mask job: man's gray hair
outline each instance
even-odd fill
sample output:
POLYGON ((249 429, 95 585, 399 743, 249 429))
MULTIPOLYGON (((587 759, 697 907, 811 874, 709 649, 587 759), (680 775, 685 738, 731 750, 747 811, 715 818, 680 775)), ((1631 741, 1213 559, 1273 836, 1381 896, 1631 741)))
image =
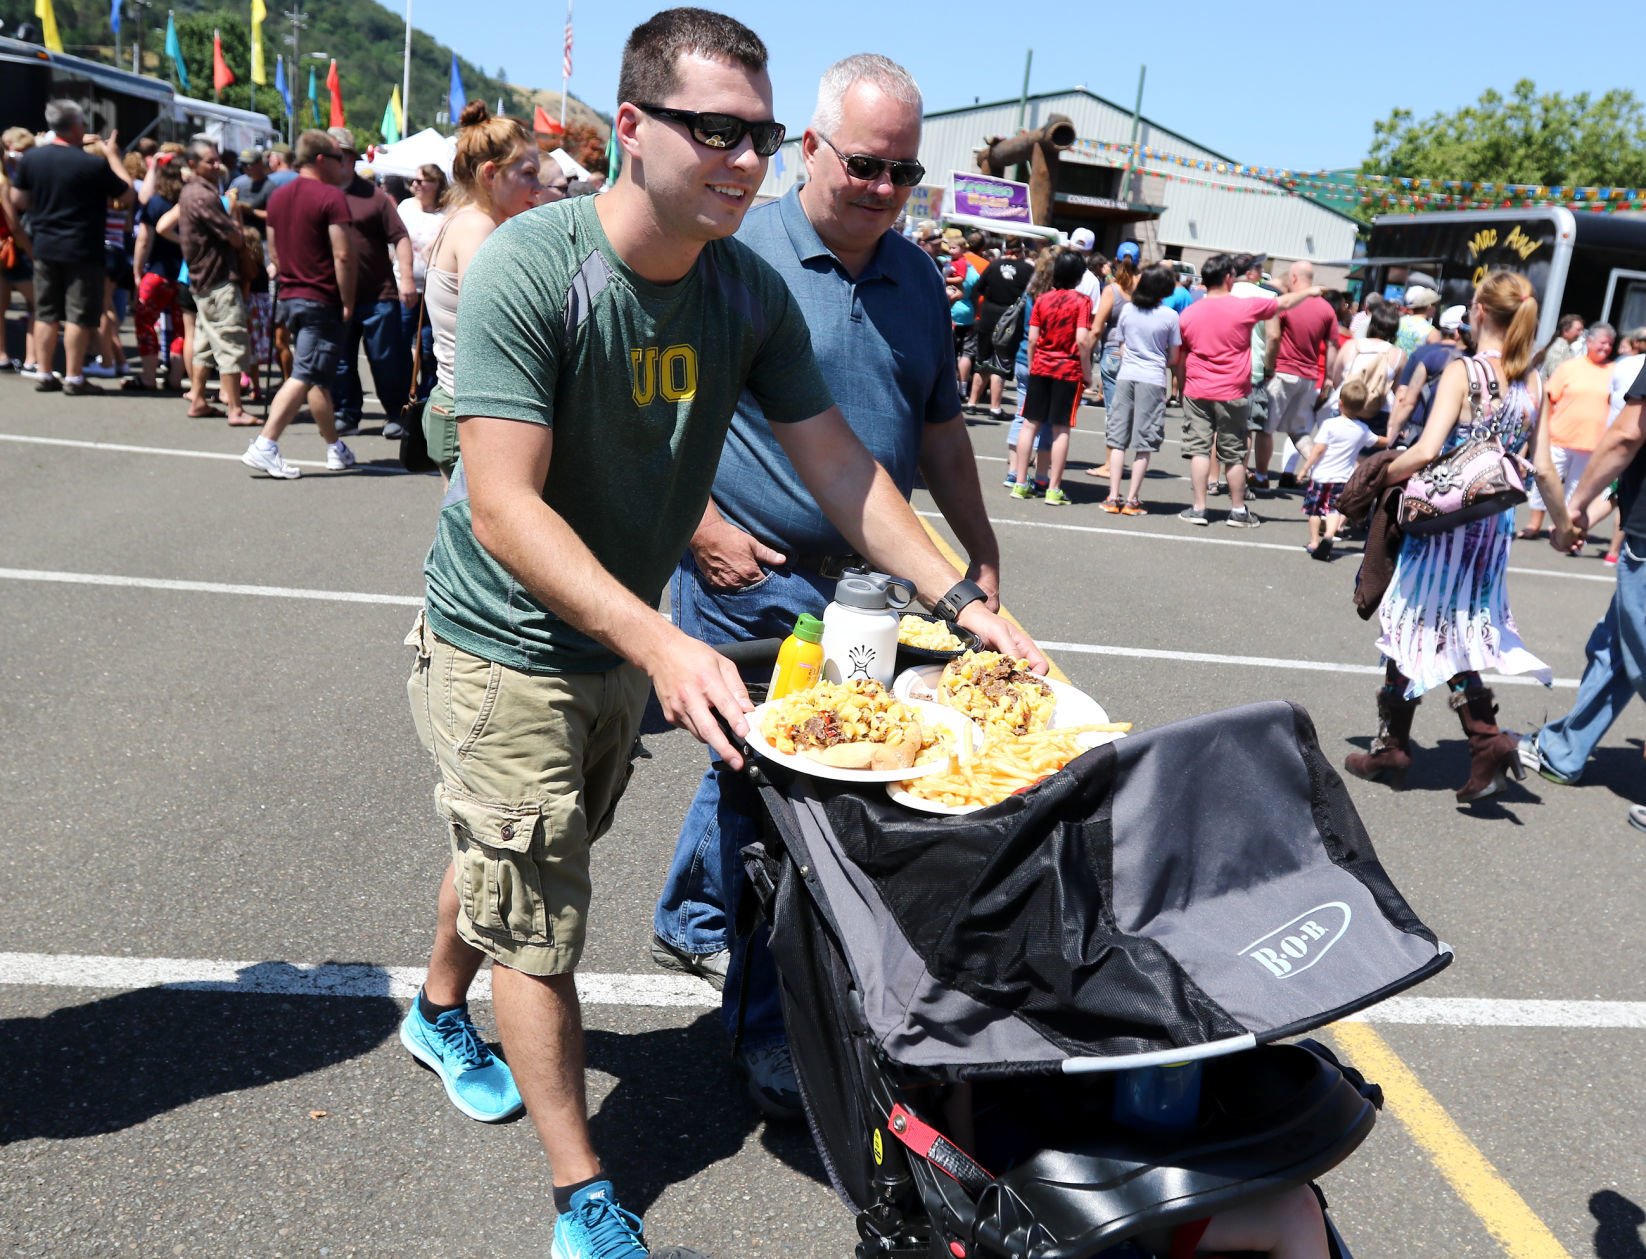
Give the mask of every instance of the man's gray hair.
POLYGON ((821 78, 811 128, 830 136, 841 126, 843 111, 843 99, 849 89, 858 82, 869 82, 894 99, 913 108, 919 113, 923 111, 923 101, 919 87, 907 70, 883 55, 867 52, 845 57, 828 68, 821 78))
POLYGON ((45 119, 48 129, 55 133, 68 132, 85 125, 85 113, 77 102, 67 99, 59 99, 48 102, 45 109, 45 119))
POLYGON ((189 165, 193 166, 209 154, 216 155, 220 152, 217 143, 205 135, 197 135, 190 140, 186 152, 186 159, 189 165))
POLYGON ((1611 337, 1615 343, 1617 338, 1616 329, 1609 323, 1601 321, 1587 325, 1586 336, 1611 337))

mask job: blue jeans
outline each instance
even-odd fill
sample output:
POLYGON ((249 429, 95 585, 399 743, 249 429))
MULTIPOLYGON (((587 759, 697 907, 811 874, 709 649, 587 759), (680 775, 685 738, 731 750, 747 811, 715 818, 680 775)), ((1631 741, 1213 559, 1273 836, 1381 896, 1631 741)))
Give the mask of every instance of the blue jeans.
POLYGON ((1118 349, 1108 349, 1101 353, 1098 362, 1098 372, 1103 395, 1103 403, 1106 414, 1113 404, 1122 357, 1118 349))
POLYGON ((1572 709, 1564 716, 1545 725, 1537 734, 1537 744, 1546 763, 1559 774, 1576 779, 1582 774, 1591 753, 1633 695, 1646 699, 1646 555, 1635 549, 1640 545, 1626 534, 1616 570, 1617 586, 1609 609, 1593 630, 1586 646, 1588 662, 1572 709))
POLYGON ((407 402, 410 388, 411 364, 409 347, 403 329, 401 304, 396 300, 366 304, 356 310, 344 330, 344 343, 337 367, 337 387, 333 395, 338 419, 358 423, 362 415, 363 397, 358 368, 359 352, 363 341, 377 396, 388 420, 399 420, 407 402))
MULTIPOLYGON (((743 882, 740 849, 759 838, 758 801, 743 775, 707 768, 682 825, 673 859, 653 917, 656 935, 685 952, 707 954, 731 947, 730 967, 722 999, 722 1021, 729 1035, 736 1036, 741 1012, 743 1042, 752 1046, 784 1038, 773 963, 764 926, 747 939, 733 934, 743 882), (747 971, 747 1004, 739 1011, 739 996, 747 971)), ((834 582, 787 570, 773 570, 753 586, 738 592, 713 591, 704 584, 689 554, 680 563, 670 583, 671 619, 686 633, 710 644, 788 636, 800 612, 821 614, 833 592, 834 582)))

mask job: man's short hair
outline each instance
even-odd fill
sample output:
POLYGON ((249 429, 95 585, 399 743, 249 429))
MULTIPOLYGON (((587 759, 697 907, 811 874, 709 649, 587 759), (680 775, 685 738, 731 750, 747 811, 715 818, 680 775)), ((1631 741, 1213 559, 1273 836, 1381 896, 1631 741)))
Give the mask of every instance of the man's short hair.
POLYGON ((632 31, 624 48, 618 87, 619 103, 664 103, 678 85, 678 64, 681 56, 693 54, 710 59, 738 64, 752 72, 765 71, 768 59, 767 47, 753 31, 732 17, 698 8, 682 7, 661 11, 632 31))
POLYGON ((196 137, 189 142, 186 153, 186 161, 191 167, 210 154, 214 155, 218 154, 218 146, 214 141, 201 137, 196 137))
POLYGON ((48 129, 55 133, 60 134, 85 126, 85 116, 81 107, 77 102, 67 99, 58 99, 48 102, 45 109, 45 119, 48 129))
POLYGON ((313 166, 321 155, 334 152, 338 146, 331 136, 325 130, 311 129, 299 133, 295 150, 295 160, 298 167, 313 166))
POLYGON ((1586 335, 1591 337, 1602 338, 1610 337, 1615 343, 1617 338, 1616 329, 1609 322, 1599 321, 1587 326, 1586 335))
POLYGON ((965 243, 968 249, 973 252, 981 252, 987 244, 987 237, 981 230, 973 229, 965 234, 965 243))
POLYGON ((1202 282, 1208 290, 1219 289, 1232 274, 1244 274, 1237 269, 1238 258, 1232 258, 1227 254, 1218 254, 1210 257, 1201 264, 1201 276, 1202 282))
POLYGON ((917 119, 923 115, 923 99, 918 85, 907 70, 881 54, 861 53, 841 59, 825 70, 821 79, 811 124, 813 129, 832 136, 842 124, 844 97, 851 87, 860 82, 872 84, 887 96, 912 109, 917 119))
POLYGON ((1232 273, 1237 276, 1243 276, 1259 266, 1265 255, 1256 255, 1249 253, 1240 253, 1232 257, 1230 261, 1232 273))
POLYGON ((1570 332, 1574 327, 1581 328, 1585 325, 1584 317, 1575 313, 1568 313, 1561 316, 1557 324, 1557 331, 1563 335, 1570 332))

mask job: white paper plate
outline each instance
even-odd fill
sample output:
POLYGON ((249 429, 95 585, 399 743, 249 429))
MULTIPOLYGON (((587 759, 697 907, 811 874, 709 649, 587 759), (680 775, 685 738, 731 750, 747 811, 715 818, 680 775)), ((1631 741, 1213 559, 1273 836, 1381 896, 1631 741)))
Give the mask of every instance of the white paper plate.
MULTIPOLYGON (((903 774, 896 780, 887 784, 888 795, 894 802, 914 810, 944 816, 963 816, 989 806, 982 805, 950 806, 922 798, 907 790, 904 785, 909 779, 909 775, 903 774)), ((1085 751, 1124 737, 1122 732, 1088 732, 1078 740, 1085 751)))
MULTIPOLYGON (((760 756, 805 775, 849 783, 879 784, 905 780, 943 771, 948 768, 948 759, 940 759, 923 766, 885 770, 850 770, 829 766, 805 756, 781 753, 767 742, 761 732, 761 717, 773 704, 761 704, 747 714, 749 729, 747 741, 751 749, 760 756)), ((981 731, 962 714, 945 706, 928 701, 908 700, 916 710, 923 725, 941 726, 951 731, 963 759, 969 759, 981 742, 981 731)))
MULTIPOLYGON (((1103 707, 1091 697, 1074 686, 1051 679, 1045 679, 1053 694, 1055 705, 1050 727, 1056 729, 1082 725, 1107 723, 1109 719, 1103 707)), ((892 691, 897 698, 915 702, 935 702, 936 687, 944 667, 938 663, 907 668, 894 679, 892 691)), ((1108 737, 1100 737, 1101 742, 1110 741, 1108 737)))

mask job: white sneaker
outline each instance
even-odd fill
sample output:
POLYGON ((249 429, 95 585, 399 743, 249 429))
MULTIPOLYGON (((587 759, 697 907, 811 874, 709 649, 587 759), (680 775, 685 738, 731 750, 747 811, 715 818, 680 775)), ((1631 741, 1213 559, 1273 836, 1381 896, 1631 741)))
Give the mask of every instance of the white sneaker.
POLYGON ((340 440, 333 446, 327 448, 326 465, 329 471, 344 471, 354 466, 356 462, 355 454, 340 440))
POLYGON ((241 458, 242 464, 278 479, 298 479, 301 475, 300 469, 284 460, 277 450, 267 451, 259 448, 255 438, 241 458))

